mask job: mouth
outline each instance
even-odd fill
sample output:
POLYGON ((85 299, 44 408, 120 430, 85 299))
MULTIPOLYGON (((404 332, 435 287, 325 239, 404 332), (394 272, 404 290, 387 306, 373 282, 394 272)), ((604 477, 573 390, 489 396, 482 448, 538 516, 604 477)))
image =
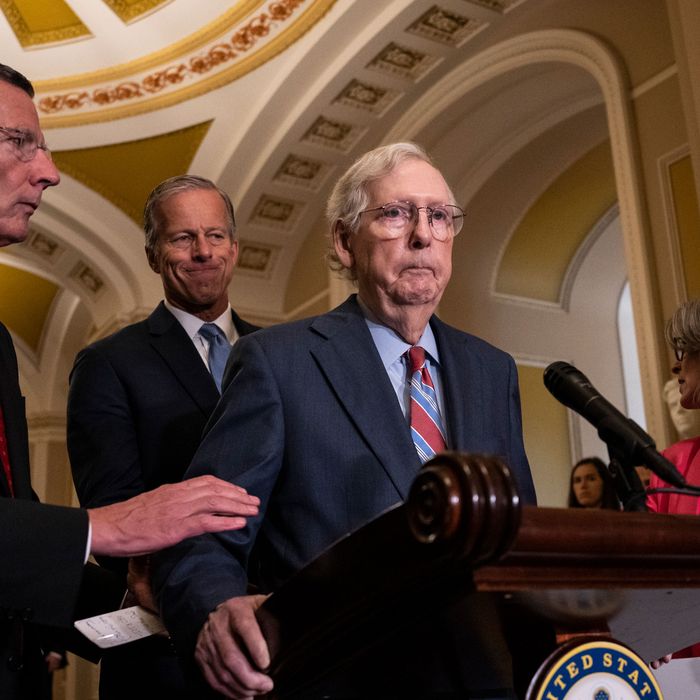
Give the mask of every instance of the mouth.
POLYGON ((404 268, 403 272, 411 274, 432 274, 433 272, 432 268, 427 266, 411 265, 404 268))
POLYGON ((196 267, 192 268, 192 267, 186 269, 187 274, 193 275, 202 274, 210 274, 215 273, 219 271, 219 267, 207 266, 203 266, 201 267, 196 267))

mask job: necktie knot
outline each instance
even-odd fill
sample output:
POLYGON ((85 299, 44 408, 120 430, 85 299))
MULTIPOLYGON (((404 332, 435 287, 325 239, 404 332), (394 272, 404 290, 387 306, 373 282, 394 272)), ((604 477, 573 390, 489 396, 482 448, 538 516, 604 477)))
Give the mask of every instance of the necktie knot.
POLYGON ((408 350, 408 354, 410 365, 410 370, 412 374, 423 369, 425 362, 425 351, 423 347, 419 346, 413 346, 408 350))
POLYGON ((223 340, 225 340, 225 334, 219 326, 213 323, 204 323, 200 328, 199 333, 210 343, 219 343, 223 340))
POLYGON ((205 323, 200 327, 199 334, 208 341, 209 345, 208 358, 209 370, 220 392, 225 367, 231 347, 225 334, 221 328, 213 323, 205 323))

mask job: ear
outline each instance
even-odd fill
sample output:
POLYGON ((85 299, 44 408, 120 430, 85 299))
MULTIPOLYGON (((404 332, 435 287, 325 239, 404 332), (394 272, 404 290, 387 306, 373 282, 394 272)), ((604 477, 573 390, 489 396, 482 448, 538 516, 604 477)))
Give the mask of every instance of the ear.
POLYGON ((355 263, 351 245, 351 235, 343 221, 339 219, 335 223, 333 229, 333 243, 336 254, 343 267, 348 269, 352 269, 355 263))
POLYGON ((234 267, 237 263, 238 258, 239 254, 239 243, 238 239, 234 239, 231 244, 233 262, 234 267))
POLYGON ((148 263, 151 268, 155 273, 160 274, 160 267, 157 255, 154 253, 156 252, 151 250, 147 247, 145 247, 145 251, 147 256, 148 263))

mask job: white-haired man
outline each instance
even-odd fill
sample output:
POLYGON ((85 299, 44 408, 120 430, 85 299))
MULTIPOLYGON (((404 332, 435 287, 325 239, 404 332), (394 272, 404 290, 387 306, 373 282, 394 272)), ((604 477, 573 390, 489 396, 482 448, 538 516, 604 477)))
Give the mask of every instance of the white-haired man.
MULTIPOLYGON (((265 673, 270 655, 253 613, 265 598, 245 595, 249 580, 267 594, 338 539, 404 499, 422 462, 443 449, 498 454, 510 465, 526 503, 536 499, 523 445, 517 375, 512 358, 481 340, 446 325, 433 315, 451 275, 453 238, 461 230, 463 215, 443 177, 423 151, 413 144, 392 144, 364 154, 338 181, 328 203, 331 263, 354 279, 359 291, 338 308, 318 317, 263 330, 239 341, 229 362, 223 395, 187 475, 210 473, 241 483, 261 497, 261 513, 241 532, 198 538, 160 554, 156 585, 167 625, 184 656, 193 654, 210 687, 229 698, 246 698, 271 691, 274 681, 265 673)), ((382 652, 353 664, 350 674, 325 679, 318 689, 307 689, 302 697, 382 698, 417 697, 510 697, 512 683, 506 646, 485 638, 478 619, 494 621, 490 610, 467 611, 472 619, 442 635, 444 621, 428 621, 423 640, 393 640, 391 655, 382 652)))

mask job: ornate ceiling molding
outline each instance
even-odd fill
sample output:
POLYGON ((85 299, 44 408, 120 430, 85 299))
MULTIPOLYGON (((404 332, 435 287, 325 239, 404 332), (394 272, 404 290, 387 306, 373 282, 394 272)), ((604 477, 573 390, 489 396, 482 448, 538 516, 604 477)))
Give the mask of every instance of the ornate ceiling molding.
POLYGON ((241 2, 222 19, 213 23, 167 50, 109 70, 75 76, 69 78, 35 83, 37 104, 45 128, 63 127, 111 120, 148 112, 188 100, 234 81, 273 58, 295 42, 317 23, 334 4, 335 0, 272 0, 260 11, 260 2, 241 2), (259 8, 251 13, 252 4, 259 8))

